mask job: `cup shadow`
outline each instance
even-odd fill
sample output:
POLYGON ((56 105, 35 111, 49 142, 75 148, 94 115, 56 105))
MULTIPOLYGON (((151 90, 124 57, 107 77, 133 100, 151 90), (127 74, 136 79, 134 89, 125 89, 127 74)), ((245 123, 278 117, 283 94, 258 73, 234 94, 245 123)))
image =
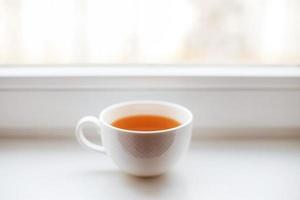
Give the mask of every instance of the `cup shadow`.
POLYGON ((178 174, 170 172, 159 176, 151 177, 139 177, 126 174, 117 170, 90 170, 84 172, 84 176, 90 179, 100 181, 107 181, 111 185, 117 188, 118 196, 126 195, 139 197, 143 198, 160 199, 184 199, 186 196, 186 189, 184 179, 178 174))

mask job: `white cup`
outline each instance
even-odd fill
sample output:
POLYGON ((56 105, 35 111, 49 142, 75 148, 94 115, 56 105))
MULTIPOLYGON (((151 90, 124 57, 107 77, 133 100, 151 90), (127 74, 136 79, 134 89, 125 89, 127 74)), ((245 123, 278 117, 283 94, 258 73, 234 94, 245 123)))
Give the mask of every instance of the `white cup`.
POLYGON ((132 101, 116 104, 105 108, 100 114, 99 119, 92 116, 83 117, 78 123, 76 129, 76 136, 80 144, 98 152, 106 154, 111 157, 117 166, 122 170, 127 173, 138 176, 155 176, 163 173, 176 163, 182 155, 187 151, 190 141, 192 133, 192 126, 193 114, 186 108, 176 104, 159 101, 132 101), (154 131, 135 131, 117 128, 111 125, 115 120, 128 116, 137 115, 159 115, 174 119, 181 123, 179 126, 169 129, 154 131), (95 126, 98 133, 101 137, 102 145, 98 145, 93 143, 86 138, 82 129, 86 126, 95 126))

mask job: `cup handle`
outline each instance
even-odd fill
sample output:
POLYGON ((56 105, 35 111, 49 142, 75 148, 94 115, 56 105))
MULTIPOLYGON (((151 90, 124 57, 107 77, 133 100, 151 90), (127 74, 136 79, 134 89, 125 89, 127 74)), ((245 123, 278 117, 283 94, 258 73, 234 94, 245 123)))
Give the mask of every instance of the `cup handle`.
POLYGON ((105 149, 104 149, 103 145, 99 145, 94 143, 90 141, 86 138, 84 133, 82 129, 86 126, 91 126, 96 128, 97 132, 100 136, 101 138, 101 129, 99 121, 96 117, 92 116, 86 116, 88 117, 84 117, 77 123, 76 130, 76 137, 78 141, 82 146, 87 147, 87 148, 98 152, 105 153, 105 149))

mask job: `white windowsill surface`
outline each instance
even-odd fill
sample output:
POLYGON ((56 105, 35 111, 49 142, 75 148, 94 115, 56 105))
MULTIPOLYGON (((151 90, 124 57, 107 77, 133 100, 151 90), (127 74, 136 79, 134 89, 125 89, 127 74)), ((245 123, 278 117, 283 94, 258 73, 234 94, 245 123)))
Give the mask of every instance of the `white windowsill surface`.
POLYGON ((91 200, 106 199, 138 200, 142 199, 183 200, 181 199, 197 200, 201 199, 210 200, 222 199, 227 200, 286 200, 300 200, 300 137, 289 138, 283 132, 281 137, 243 137, 205 138, 197 137, 193 138, 192 144, 189 152, 174 169, 162 176, 151 179, 144 179, 128 176, 120 172, 108 157, 81 148, 74 139, 67 138, 5 137, 0 138, 0 157, 1 163, 0 178, 0 199, 11 200, 23 199, 40 200, 87 199, 91 200))

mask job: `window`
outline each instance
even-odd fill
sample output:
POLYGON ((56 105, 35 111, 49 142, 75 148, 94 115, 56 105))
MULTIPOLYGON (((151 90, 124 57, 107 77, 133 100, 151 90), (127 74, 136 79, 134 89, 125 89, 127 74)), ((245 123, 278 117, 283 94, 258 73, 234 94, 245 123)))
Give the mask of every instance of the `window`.
POLYGON ((169 64, 180 63, 215 64, 298 64, 300 60, 300 30, 299 15, 300 2, 295 0, 158 0, 21 0, 2 0, 0 4, 0 64, 100 64, 115 63, 119 64, 136 63, 150 63, 169 64))
POLYGON ((300 30, 299 15, 300 2, 296 0, 1 0, 0 8, 0 129, 10 130, 55 129, 55 131, 66 128, 71 134, 78 119, 88 114, 97 115, 100 110, 108 105, 124 101, 141 99, 170 101, 184 105, 192 110, 195 116, 194 127, 233 128, 279 128, 290 128, 299 127, 300 115, 300 95, 299 91, 300 81, 300 70, 297 66, 300 62, 300 30))

